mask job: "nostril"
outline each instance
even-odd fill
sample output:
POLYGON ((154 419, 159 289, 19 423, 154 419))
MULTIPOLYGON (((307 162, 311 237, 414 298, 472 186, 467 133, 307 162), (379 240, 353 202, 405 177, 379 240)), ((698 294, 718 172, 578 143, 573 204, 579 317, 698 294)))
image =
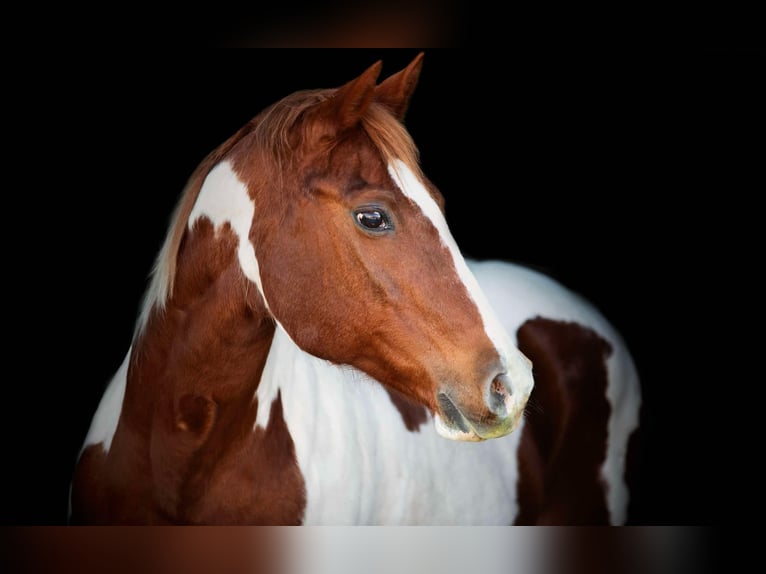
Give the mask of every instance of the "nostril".
POLYGON ((512 393, 511 389, 510 380, 505 373, 501 373, 493 378, 489 386, 489 395, 487 403, 490 410, 495 414, 502 417, 508 416, 510 397, 512 393))
POLYGON ((500 396, 504 397, 511 394, 510 389, 505 386, 503 379, 507 379, 506 375, 502 374, 495 377, 491 384, 491 391, 496 394, 500 396))

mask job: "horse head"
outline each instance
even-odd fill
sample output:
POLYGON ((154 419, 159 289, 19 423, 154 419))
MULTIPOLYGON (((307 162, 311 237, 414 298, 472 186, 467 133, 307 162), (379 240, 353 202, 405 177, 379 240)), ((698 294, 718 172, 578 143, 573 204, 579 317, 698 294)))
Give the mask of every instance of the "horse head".
POLYGON ((503 436, 517 427, 533 385, 531 366, 499 322, 461 255, 445 220, 443 196, 419 169, 416 147, 402 122, 421 69, 422 53, 404 69, 376 85, 381 65, 380 61, 338 89, 298 92, 279 101, 254 118, 247 137, 241 138, 228 154, 228 175, 244 185, 254 205, 246 239, 251 248, 250 272, 267 313, 303 351, 336 364, 352 366, 432 412, 438 433, 455 440, 479 440, 503 436))

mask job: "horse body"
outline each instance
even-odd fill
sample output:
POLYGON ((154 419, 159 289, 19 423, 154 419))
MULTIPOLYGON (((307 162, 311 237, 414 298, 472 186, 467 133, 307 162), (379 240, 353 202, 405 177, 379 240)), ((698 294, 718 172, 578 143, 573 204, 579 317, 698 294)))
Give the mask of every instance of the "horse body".
MULTIPOLYGON (((546 487, 526 502, 534 510, 523 513, 517 520, 539 523, 599 523, 622 524, 626 521, 629 499, 627 462, 631 438, 638 429, 641 400, 640 383, 637 368, 622 336, 594 305, 547 275, 524 266, 501 261, 473 262, 471 268, 508 331, 515 334, 517 344, 536 366, 536 392, 531 399, 519 457, 527 471, 537 475, 536 482, 546 487), (558 489, 566 501, 556 498, 552 493, 558 489), (577 501, 590 507, 587 511, 576 506, 577 501), (588 481, 589 487, 578 484, 578 480, 588 481)), ((527 497, 529 491, 519 493, 527 497)))
POLYGON ((338 90, 302 94, 262 113, 209 156, 192 176, 158 260, 130 352, 103 397, 78 461, 72 488, 72 521, 104 523, 414 524, 622 523, 628 499, 622 473, 629 435, 636 425, 639 398, 636 371, 618 334, 595 309, 553 281, 513 264, 464 262, 446 226, 439 194, 418 170, 399 123, 421 68, 419 57, 408 68, 375 86, 379 64, 338 90), (521 417, 532 388, 532 364, 536 388, 525 421, 521 417))

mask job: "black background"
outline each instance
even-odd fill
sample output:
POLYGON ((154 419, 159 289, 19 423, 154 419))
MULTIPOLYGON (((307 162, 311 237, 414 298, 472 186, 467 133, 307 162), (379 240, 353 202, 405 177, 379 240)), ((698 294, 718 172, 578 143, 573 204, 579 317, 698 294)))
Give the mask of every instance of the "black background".
MULTIPOLYGON (((636 359, 644 387, 642 468, 631 508, 631 520, 638 524, 717 524, 724 519, 730 493, 724 488, 731 465, 727 418, 732 415, 730 365, 737 357, 721 352, 720 343, 730 335, 726 322, 749 286, 729 246, 736 244, 740 255, 755 242, 752 195, 763 188, 750 179, 758 155, 750 137, 762 141, 755 85, 763 61, 750 56, 709 53, 581 54, 512 55, 501 51, 426 50, 423 72, 405 121, 420 150, 424 171, 446 196, 448 222, 465 255, 477 258, 499 258, 528 264, 547 272, 593 301, 623 334, 636 359)), ((75 459, 105 386, 125 355, 151 265, 164 237, 171 212, 189 175, 203 157, 264 107, 297 89, 340 86, 382 58, 383 77, 402 69, 418 50, 259 50, 250 52, 99 60, 60 58, 36 69, 34 94, 43 104, 9 109, 7 120, 23 125, 6 168, 16 183, 6 193, 16 201, 6 264, 13 335, 7 344, 6 471, 8 499, 2 508, 2 522, 10 524, 61 524, 66 522, 68 486, 75 459)))

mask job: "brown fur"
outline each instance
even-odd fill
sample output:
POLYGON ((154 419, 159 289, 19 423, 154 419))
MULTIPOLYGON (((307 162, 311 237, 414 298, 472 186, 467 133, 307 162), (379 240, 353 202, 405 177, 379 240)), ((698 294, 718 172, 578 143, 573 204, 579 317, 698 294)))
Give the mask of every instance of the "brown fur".
MULTIPOLYGON (((291 95, 266 111, 250 137, 234 146, 229 157, 253 196, 256 207, 271 217, 256 218, 250 236, 261 266, 270 272, 261 279, 270 308, 302 350, 335 363, 354 365, 389 387, 432 410, 437 410, 436 395, 442 380, 470 381, 463 391, 463 406, 470 415, 491 420, 479 386, 497 357, 484 332, 478 311, 463 289, 457 287, 451 256, 430 223, 424 222, 419 208, 398 192, 386 169, 389 161, 399 157, 418 175, 417 151, 408 133, 387 107, 371 100, 353 128, 338 120, 337 115, 349 110, 335 102, 343 93, 354 101, 367 100, 354 92, 369 94, 371 77, 363 75, 336 91, 306 91, 291 95), (396 232, 387 238, 370 237, 355 229, 351 218, 353 208, 370 203, 383 206, 395 216, 396 232), (469 354, 465 350, 478 348, 487 353, 469 354)), ((424 179, 431 194, 441 206, 441 194, 424 179)))
POLYGON ((427 409, 420 405, 414 403, 398 392, 388 388, 386 388, 392 402, 399 412, 407 429, 412 432, 417 432, 422 425, 426 424, 429 420, 427 409))
MULTIPOLYGON (((205 160, 193 175, 174 217, 134 341, 121 416, 108 455, 99 444, 86 448, 76 472, 73 488, 73 521, 108 523, 237 523, 300 524, 307 496, 283 414, 281 396, 270 405, 257 405, 255 395, 274 334, 276 317, 301 349, 320 358, 361 369, 389 389, 408 429, 416 430, 424 419, 424 409, 439 410, 437 395, 446 388, 467 418, 489 428, 496 418, 484 401, 486 383, 497 370, 498 354, 485 332, 479 312, 455 273, 452 256, 420 209, 397 189, 386 167, 396 157, 421 177, 416 148, 400 122, 420 68, 417 61, 377 91, 375 83, 380 66, 375 65, 340 89, 299 92, 266 109, 205 160), (241 270, 236 254, 238 237, 226 224, 216 229, 203 217, 188 230, 187 221, 208 171, 220 160, 228 160, 254 201, 256 213, 249 236, 262 271, 263 297, 241 270), (365 232, 354 223, 354 209, 373 204, 389 213, 395 230, 382 236, 365 232), (253 429, 258 407, 271 409, 268 429, 253 429)), ((423 178, 429 191, 441 206, 441 194, 423 178)))
MULTIPOLYGON (((305 189, 318 174, 304 171, 303 178, 289 181, 281 177, 287 163, 310 159, 294 149, 317 149, 311 160, 326 152, 335 158, 348 148, 348 137, 364 138, 360 162, 377 166, 373 179, 379 185, 392 186, 378 153, 389 159, 399 157, 418 173, 416 148, 402 126, 382 106, 372 103, 378 65, 340 89, 295 93, 261 113, 206 158, 193 173, 176 208, 166 240, 155 267, 153 281, 135 337, 121 417, 108 455, 99 444, 86 447, 73 476, 72 509, 73 523, 231 523, 300 524, 305 504, 305 487, 297 467, 292 442, 282 416, 281 398, 272 404, 269 428, 253 430, 258 406, 254 397, 274 331, 274 324, 254 286, 242 274, 236 258, 237 238, 226 225, 217 230, 204 218, 188 231, 187 222, 208 171, 228 157, 242 174, 259 206, 263 226, 251 235, 260 250, 265 242, 259 235, 280 224, 286 210, 300 201, 305 189), (265 202, 267 186, 279 183, 273 212, 265 202), (300 195, 288 199, 287 188, 300 195)), ((415 83, 406 81, 406 71, 381 92, 389 104, 398 97, 407 99, 415 83)), ((273 265, 274 272, 287 273, 278 262, 273 265)), ((334 174, 348 178, 352 173, 334 174)))
MULTIPOLYGON (((326 153, 334 142, 335 127, 330 127, 317 136, 316 122, 300 122, 301 118, 314 108, 338 95, 338 89, 301 90, 285 97, 256 116, 203 160, 191 176, 174 211, 165 244, 155 264, 154 277, 164 276, 168 278, 167 291, 160 293, 160 306, 172 293, 175 282, 178 253, 186 228, 187 222, 208 172, 229 154, 240 141, 247 139, 248 163, 258 163, 260 167, 271 166, 268 175, 281 181, 283 171, 288 165, 298 143, 313 140, 319 154, 326 153)), ((395 158, 404 161, 411 170, 425 180, 419 166, 417 148, 405 128, 391 114, 391 107, 396 108, 402 118, 406 109, 406 103, 398 107, 396 102, 401 100, 408 102, 415 85, 422 59, 422 53, 408 68, 392 76, 375 90, 382 104, 368 100, 363 115, 358 117, 359 124, 388 162, 395 158)), ((429 185, 429 190, 442 206, 444 201, 436 189, 429 185)), ((150 307, 155 301, 147 301, 150 307)))
POLYGON ((518 455, 520 476, 518 487, 519 512, 516 524, 607 524, 609 520, 605 499, 605 487, 600 476, 600 469, 606 457, 606 435, 611 407, 606 399, 607 377, 606 360, 611 352, 610 344, 593 331, 576 323, 562 322, 538 317, 525 322, 518 330, 519 349, 533 361, 536 384, 529 401, 518 455))
POLYGON ((171 218, 171 226, 166 241, 166 246, 162 251, 155 265, 154 274, 161 273, 169 278, 167 293, 163 293, 160 303, 164 304, 165 298, 172 293, 176 275, 177 259, 180 246, 186 230, 186 224, 199 194, 205 179, 211 169, 222 160, 235 144, 252 131, 252 124, 248 123, 206 157, 194 171, 185 188, 171 218))
POLYGON ((180 249, 176 289, 164 312, 156 312, 135 342, 122 415, 109 455, 105 457, 99 444, 87 448, 76 472, 72 521, 146 523, 238 523, 297 524, 301 521, 305 496, 303 482, 296 466, 292 442, 282 417, 280 400, 272 404, 269 428, 253 432, 257 406, 254 396, 274 330, 254 289, 248 286, 235 257, 236 236, 225 226, 216 232, 204 218, 186 235, 180 249))

